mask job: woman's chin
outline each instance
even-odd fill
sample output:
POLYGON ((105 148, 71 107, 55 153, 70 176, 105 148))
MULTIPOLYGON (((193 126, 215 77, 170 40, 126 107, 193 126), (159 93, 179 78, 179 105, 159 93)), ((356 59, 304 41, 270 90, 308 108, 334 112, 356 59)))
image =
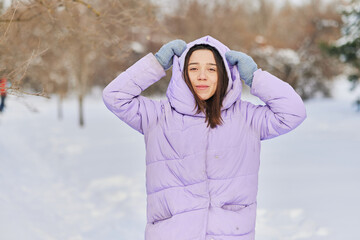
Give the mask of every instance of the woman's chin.
POLYGON ((198 93, 200 92, 196 92, 197 96, 201 99, 199 100, 205 101, 211 98, 214 94, 213 94, 202 92, 198 93))
POLYGON ((205 101, 209 99, 210 97, 208 95, 202 96, 204 95, 198 95, 201 100, 205 101))

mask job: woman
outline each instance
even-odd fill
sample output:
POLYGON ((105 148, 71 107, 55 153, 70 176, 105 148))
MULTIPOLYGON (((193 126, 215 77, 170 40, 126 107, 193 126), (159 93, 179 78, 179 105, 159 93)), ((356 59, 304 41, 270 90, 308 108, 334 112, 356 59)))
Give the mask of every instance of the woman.
POLYGON ((253 240, 255 236, 256 202, 260 156, 260 141, 278 136, 294 129, 306 118, 306 111, 302 100, 289 84, 258 68, 252 58, 240 52, 231 51, 223 44, 210 36, 206 36, 187 44, 181 40, 175 40, 166 44, 154 55, 150 53, 141 59, 111 82, 104 90, 103 97, 106 106, 122 120, 144 135, 146 148, 147 223, 145 233, 145 240, 253 240), (172 77, 166 93, 167 99, 156 101, 139 95, 142 91, 163 77, 172 64, 172 77), (257 105, 241 100, 241 79, 251 87, 251 93, 261 99, 267 105, 257 105))

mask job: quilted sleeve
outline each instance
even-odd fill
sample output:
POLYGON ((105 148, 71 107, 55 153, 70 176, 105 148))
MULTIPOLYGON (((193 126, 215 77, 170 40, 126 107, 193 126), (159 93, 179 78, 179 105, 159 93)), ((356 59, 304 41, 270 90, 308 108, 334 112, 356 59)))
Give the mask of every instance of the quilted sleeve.
POLYGON ((140 95, 141 92, 160 79, 165 76, 165 72, 163 68, 152 53, 149 53, 138 61, 125 71, 123 72, 107 85, 103 91, 103 100, 107 108, 123 121, 139 132, 143 134, 152 123, 156 122, 161 112, 161 105, 160 101, 152 100, 140 95))
POLYGON ((304 121, 306 117, 306 111, 305 106, 301 98, 290 85, 269 73, 260 69, 258 69, 254 74, 254 78, 250 92, 261 99, 266 105, 252 105, 252 123, 256 129, 260 132, 260 139, 263 140, 272 138, 286 133, 294 129, 304 121))

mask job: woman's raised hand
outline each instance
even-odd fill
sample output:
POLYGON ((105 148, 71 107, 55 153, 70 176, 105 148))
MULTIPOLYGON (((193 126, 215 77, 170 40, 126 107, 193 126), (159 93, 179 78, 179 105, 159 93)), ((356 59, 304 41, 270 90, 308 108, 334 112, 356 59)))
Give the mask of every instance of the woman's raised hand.
POLYGON ((155 54, 155 56, 160 64, 163 66, 164 70, 168 70, 172 65, 172 59, 174 55, 181 56, 181 55, 185 50, 187 46, 186 42, 182 40, 178 39, 169 42, 162 46, 159 51, 155 54))
POLYGON ((228 62, 232 65, 237 65, 240 74, 240 78, 244 80, 245 84, 246 84, 250 87, 251 87, 253 78, 253 73, 258 69, 257 65, 253 59, 249 56, 244 53, 236 51, 231 50, 225 53, 225 55, 228 62))

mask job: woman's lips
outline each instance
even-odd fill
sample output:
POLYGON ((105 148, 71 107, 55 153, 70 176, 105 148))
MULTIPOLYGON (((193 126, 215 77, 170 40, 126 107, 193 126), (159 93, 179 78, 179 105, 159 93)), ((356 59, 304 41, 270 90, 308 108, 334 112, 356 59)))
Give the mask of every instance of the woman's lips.
POLYGON ((204 90, 208 88, 210 86, 203 85, 199 85, 195 87, 200 90, 204 90))

